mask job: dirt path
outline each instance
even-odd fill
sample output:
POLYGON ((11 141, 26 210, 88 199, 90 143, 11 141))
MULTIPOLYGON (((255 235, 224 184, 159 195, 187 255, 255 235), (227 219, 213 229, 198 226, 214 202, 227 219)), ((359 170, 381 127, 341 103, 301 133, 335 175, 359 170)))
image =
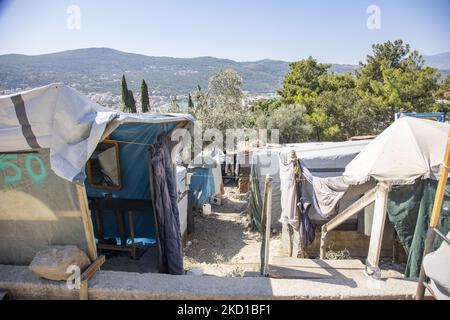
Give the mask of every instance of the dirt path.
MULTIPOLYGON (((225 187, 225 196, 222 206, 212 206, 211 214, 205 216, 197 215, 195 218, 195 231, 190 240, 191 245, 185 249, 185 269, 200 269, 206 274, 210 274, 222 276, 238 276, 249 275, 248 272, 253 273, 259 271, 260 265, 260 255, 261 237, 259 233, 249 229, 250 221, 246 211, 248 202, 238 195, 235 187, 225 187)), ((279 255, 279 252, 281 244, 279 236, 275 236, 271 241, 271 255, 279 255)))

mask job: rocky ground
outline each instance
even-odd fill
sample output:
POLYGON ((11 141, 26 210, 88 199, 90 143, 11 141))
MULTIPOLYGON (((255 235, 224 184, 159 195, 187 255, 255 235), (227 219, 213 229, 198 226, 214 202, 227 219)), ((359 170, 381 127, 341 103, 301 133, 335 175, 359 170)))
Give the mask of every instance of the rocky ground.
MULTIPOLYGON (((248 203, 247 196, 238 194, 236 186, 225 187, 225 192, 221 206, 211 206, 211 214, 198 214, 195 218, 195 231, 189 240, 188 245, 184 252, 184 266, 188 273, 195 274, 238 277, 243 276, 254 276, 259 273, 260 263, 261 236, 258 232, 251 229, 251 222, 247 210, 248 203)), ((382 259, 381 264, 383 277, 400 277, 405 265, 395 265, 388 259, 382 259)), ((270 257, 285 256, 281 243, 281 234, 276 234, 271 237, 270 248, 270 257)))
MULTIPOLYGON (((212 206, 210 214, 204 215, 200 214, 195 217, 195 231, 191 238, 188 246, 185 250, 185 268, 191 272, 203 272, 203 274, 209 274, 223 276, 248 276, 260 271, 260 258, 261 236, 258 232, 250 230, 250 219, 247 213, 248 202, 246 196, 237 194, 235 187, 225 187, 224 203, 220 206, 212 206)), ((281 246, 280 235, 274 235, 271 241, 271 247, 270 252, 272 256, 280 255, 281 246)))

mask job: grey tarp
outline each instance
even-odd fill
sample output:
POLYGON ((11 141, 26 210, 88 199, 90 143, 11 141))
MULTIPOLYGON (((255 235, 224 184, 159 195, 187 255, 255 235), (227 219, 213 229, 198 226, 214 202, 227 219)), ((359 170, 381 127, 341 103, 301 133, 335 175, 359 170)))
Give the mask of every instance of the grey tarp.
POLYGON ((183 274, 183 259, 181 243, 181 238, 179 216, 175 183, 172 165, 169 149, 167 145, 167 141, 164 140, 160 143, 155 144, 152 149, 151 160, 153 171, 154 200, 158 226, 158 234, 160 241, 161 248, 162 272, 166 272, 170 274, 183 274))

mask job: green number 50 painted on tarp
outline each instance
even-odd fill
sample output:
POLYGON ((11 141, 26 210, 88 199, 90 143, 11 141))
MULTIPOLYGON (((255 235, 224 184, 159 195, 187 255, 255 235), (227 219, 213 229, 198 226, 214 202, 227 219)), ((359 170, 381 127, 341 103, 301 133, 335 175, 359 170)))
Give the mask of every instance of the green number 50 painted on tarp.
POLYGON ((33 181, 37 183, 41 183, 45 181, 46 176, 47 176, 45 167, 42 161, 37 155, 33 154, 28 154, 25 160, 25 168, 26 166, 27 173, 33 181), (33 160, 37 161, 38 165, 40 168, 40 173, 38 174, 34 172, 32 166, 32 162, 33 160))
POLYGON ((22 177, 22 172, 21 168, 16 165, 15 164, 8 161, 9 160, 13 160, 17 159, 17 154, 7 154, 5 155, 0 155, 0 170, 5 170, 6 168, 10 168, 14 170, 16 174, 14 175, 8 175, 4 177, 4 182, 7 184, 15 183, 20 181, 22 177))
MULTIPOLYGON (((28 154, 25 159, 25 167, 27 174, 31 179, 34 183, 40 183, 44 182, 47 176, 46 169, 44 164, 40 158, 35 154, 28 154), (37 162, 40 170, 38 173, 34 172, 32 165, 33 160, 37 162)), ((0 170, 4 170, 10 168, 15 171, 15 175, 4 175, 4 184, 12 184, 21 181, 22 177, 22 169, 15 164, 10 161, 13 160, 17 160, 17 154, 8 154, 4 155, 0 155, 0 170)))

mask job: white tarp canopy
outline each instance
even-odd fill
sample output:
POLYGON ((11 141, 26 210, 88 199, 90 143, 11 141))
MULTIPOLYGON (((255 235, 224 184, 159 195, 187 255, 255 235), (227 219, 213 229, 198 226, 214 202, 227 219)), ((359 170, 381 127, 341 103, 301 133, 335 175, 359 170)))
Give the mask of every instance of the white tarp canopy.
POLYGON ((195 121, 191 116, 179 114, 128 114, 104 108, 68 86, 61 84, 51 84, 46 86, 6 96, 0 96, 0 152, 9 152, 24 151, 42 148, 50 148, 50 162, 52 170, 59 176, 70 181, 76 181, 82 178, 81 174, 86 163, 100 141, 108 134, 115 130, 120 124, 133 122, 164 123, 183 121, 195 121))
POLYGON ((385 130, 348 164, 343 175, 345 182, 349 184, 361 184, 373 178, 378 181, 382 181, 394 184, 410 184, 420 177, 424 179, 437 177, 440 166, 443 162, 449 133, 450 125, 434 121, 409 117, 403 117, 396 121, 385 130))

